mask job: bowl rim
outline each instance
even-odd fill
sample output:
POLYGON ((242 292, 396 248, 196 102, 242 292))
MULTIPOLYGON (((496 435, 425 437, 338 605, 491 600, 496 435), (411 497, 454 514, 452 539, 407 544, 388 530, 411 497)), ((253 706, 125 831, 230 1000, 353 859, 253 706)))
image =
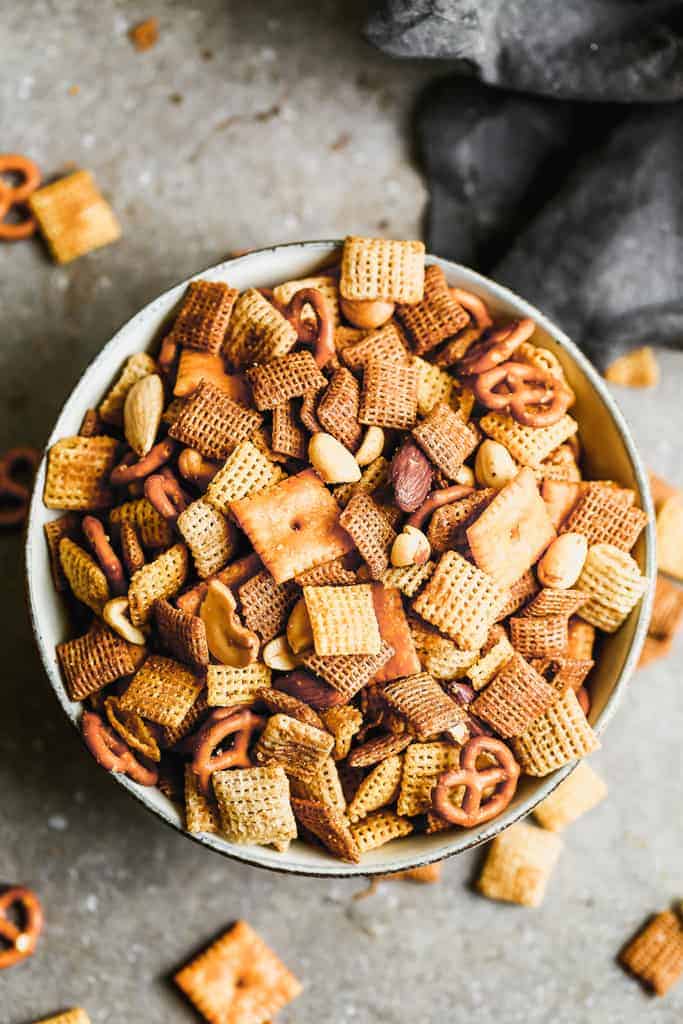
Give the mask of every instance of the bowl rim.
MULTIPOLYGON (((426 262, 456 273, 474 289, 482 285, 499 301, 512 305, 524 316, 532 318, 573 360, 596 392, 614 423, 631 465, 642 505, 649 518, 644 531, 644 572, 649 582, 640 604, 632 641, 612 690, 593 728, 598 736, 603 733, 620 704, 644 642, 650 617, 656 571, 654 513, 647 474, 623 415, 602 377, 575 343, 545 314, 505 286, 461 264, 427 253, 426 262)), ((280 854, 282 862, 261 859, 261 847, 231 844, 209 833, 189 833, 164 808, 153 805, 145 790, 123 775, 98 767, 129 792, 151 814, 177 832, 230 859, 271 871, 301 876, 336 878, 370 877, 425 866, 472 849, 487 842, 515 822, 524 818, 573 771, 579 762, 573 761, 538 783, 538 789, 515 809, 499 816, 462 840, 463 832, 444 832, 451 839, 438 848, 425 853, 391 857, 380 863, 352 864, 334 860, 316 865, 286 860, 287 854, 280 854)), ((139 327, 175 292, 179 292, 193 280, 209 275, 215 278, 244 261, 289 249, 319 250, 326 255, 343 244, 341 238, 292 242, 259 248, 210 266, 172 286, 153 299, 125 322, 91 360, 62 404, 45 446, 37 473, 26 526, 24 571, 26 601, 34 639, 52 691, 82 741, 77 715, 70 705, 60 677, 47 653, 48 645, 42 634, 35 587, 30 570, 34 545, 42 535, 39 520, 48 451, 62 433, 61 423, 77 393, 113 355, 122 336, 139 327)))

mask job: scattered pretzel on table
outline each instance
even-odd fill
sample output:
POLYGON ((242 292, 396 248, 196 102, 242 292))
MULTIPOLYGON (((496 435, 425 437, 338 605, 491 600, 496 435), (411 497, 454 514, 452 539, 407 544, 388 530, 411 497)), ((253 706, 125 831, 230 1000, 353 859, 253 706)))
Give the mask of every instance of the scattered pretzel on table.
POLYGON ((13 241, 25 239, 33 235, 37 228, 37 223, 32 216, 15 223, 4 221, 7 215, 14 207, 23 207, 30 196, 39 187, 41 180, 41 174, 37 165, 27 157, 17 154, 0 154, 0 241, 13 241), (22 175, 23 180, 20 185, 11 186, 1 176, 6 174, 22 175))
POLYGON ((502 812, 509 804, 515 792, 520 772, 520 768, 509 747, 497 738, 486 736, 478 736, 465 743, 460 752, 460 767, 443 773, 432 791, 432 802, 434 810, 446 821, 465 827, 473 827, 490 820, 502 812), (495 758, 499 767, 478 770, 476 763, 480 754, 492 754, 495 758), (451 798, 452 789, 465 786, 461 807, 454 803, 451 798), (494 786, 495 792, 484 800, 484 792, 494 786))
POLYGON ((37 449, 27 446, 11 448, 0 457, 0 527, 15 527, 23 524, 28 513, 31 494, 31 487, 19 482, 16 478, 19 471, 29 469, 33 477, 37 470, 41 456, 37 449))
POLYGON ((23 886, 12 886, 0 894, 0 969, 12 967, 33 954, 43 927, 44 919, 41 903, 33 891, 23 886), (10 910, 19 911, 23 923, 21 927, 9 918, 10 910))

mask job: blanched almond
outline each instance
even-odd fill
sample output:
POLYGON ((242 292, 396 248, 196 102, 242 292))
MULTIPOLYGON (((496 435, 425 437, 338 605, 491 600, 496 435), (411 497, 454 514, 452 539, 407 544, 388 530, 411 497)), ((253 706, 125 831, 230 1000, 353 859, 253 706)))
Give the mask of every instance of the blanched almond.
POLYGON ((361 469, 353 454, 331 435, 323 432, 318 432, 312 436, 309 443, 308 454, 310 462, 324 482, 330 484, 353 483, 359 481, 361 477, 361 469))
POLYGON ((150 374, 135 383, 128 393, 124 406, 124 433, 129 445, 138 456, 145 456, 154 444, 164 408, 164 393, 161 378, 155 374, 150 374))

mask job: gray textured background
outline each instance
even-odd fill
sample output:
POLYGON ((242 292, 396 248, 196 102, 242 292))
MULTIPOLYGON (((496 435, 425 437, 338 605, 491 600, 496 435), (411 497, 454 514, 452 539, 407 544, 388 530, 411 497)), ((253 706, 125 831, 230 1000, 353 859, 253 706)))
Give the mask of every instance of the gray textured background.
MULTIPOLYGON (((636 677, 594 763, 611 784, 610 800, 570 830, 544 906, 535 912, 486 902, 468 888, 481 857, 478 853, 449 862, 441 885, 385 884, 367 900, 352 900, 364 883, 280 878, 226 862, 160 825, 92 764, 64 719, 41 673, 24 612, 20 537, 0 537, 4 658, 0 693, 0 881, 23 881, 40 891, 49 920, 38 956, 0 976, 0 1024, 24 1024, 73 1004, 85 1005, 95 1023, 179 1024, 194 1017, 167 982, 169 972, 236 917, 246 916, 305 982, 306 992, 281 1019, 300 1024, 490 1021, 496 1013, 507 1024, 619 1024, 644 1020, 673 1024, 683 1016, 683 986, 658 1003, 648 998, 613 963, 615 952, 649 912, 683 896, 680 641, 673 657, 636 677)), ((358 37, 363 4, 263 0, 251 5, 200 0, 193 3, 35 2, 4 6, 0 23, 0 148, 28 153, 50 174, 74 163, 91 169, 121 218, 124 240, 62 269, 49 263, 38 241, 0 248, 0 446, 44 442, 62 401, 86 364, 119 325, 159 291, 238 248, 296 239, 342 235, 348 231, 414 236, 426 198, 406 141, 410 108, 419 87, 438 71, 433 64, 390 61, 358 37), (161 19, 160 44, 145 55, 134 52, 124 33, 131 24, 154 13, 161 19)), ((656 392, 617 394, 649 465, 683 485, 680 450, 683 355, 662 355, 663 382, 656 392)))

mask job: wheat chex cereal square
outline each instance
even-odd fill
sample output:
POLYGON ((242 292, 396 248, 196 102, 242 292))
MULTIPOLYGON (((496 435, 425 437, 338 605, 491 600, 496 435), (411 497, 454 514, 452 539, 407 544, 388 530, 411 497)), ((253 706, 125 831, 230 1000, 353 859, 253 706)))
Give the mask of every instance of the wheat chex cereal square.
POLYGON ((327 380, 318 367, 311 353, 307 349, 276 358, 267 363, 255 366, 246 371, 252 391, 253 402, 259 411, 270 410, 294 398, 302 397, 310 391, 315 392, 327 386, 327 380))
POLYGON ((481 418, 479 425, 487 435, 505 446, 515 461, 525 466, 538 468, 551 453, 578 431, 578 423, 566 413, 557 423, 547 427, 529 427, 519 423, 506 414, 491 412, 481 418))
POLYGON ((581 761, 572 773, 544 800, 534 809, 534 816, 542 828, 555 832, 561 831, 604 800, 607 795, 607 786, 586 761, 581 761))
POLYGON ((300 595, 300 591, 292 580, 281 584, 276 583, 269 571, 263 570, 238 587, 238 591, 242 615, 247 628, 259 634, 264 643, 283 633, 290 613, 300 595))
MULTIPOLYGON (((267 687, 258 691, 257 698, 259 703, 263 703, 272 715, 280 714, 288 716, 324 732, 328 730, 336 738, 335 729, 328 727, 316 710, 302 699, 283 690, 267 687)), ((345 711, 352 712, 356 709, 346 707, 345 711)))
POLYGON ((169 522, 163 518, 147 498, 143 497, 112 508, 109 512, 109 522, 115 532, 120 529, 124 523, 128 523, 135 529, 141 543, 146 548, 165 548, 172 544, 173 538, 173 530, 169 522))
POLYGON ((319 656, 315 651, 302 656, 303 663, 310 671, 331 685, 348 702, 362 689, 389 660, 394 650, 382 639, 379 653, 372 655, 339 655, 319 656))
POLYGON ((132 674, 135 670, 135 663, 130 645, 97 619, 90 630, 83 636, 58 644, 56 649, 59 662, 64 676, 67 692, 71 700, 81 700, 120 678, 132 674))
POLYGON ((258 764, 267 766, 280 765, 287 771, 288 775, 306 780, 311 779, 319 773, 324 762, 331 753, 334 743, 334 737, 327 732, 284 714, 276 714, 269 718, 254 750, 254 757, 258 764))
POLYGON ((538 486, 533 473, 529 468, 523 468, 512 481, 504 486, 493 500, 472 525, 467 528, 466 535, 476 564, 503 586, 509 586, 517 580, 535 563, 555 537, 556 532, 548 515, 546 506, 538 491, 538 486))
POLYGON ((389 555, 396 534, 382 511, 370 495, 359 492, 352 497, 341 514, 339 520, 340 524, 352 537, 361 556, 368 566, 371 578, 380 580, 389 567, 389 555))
POLYGON ((390 362, 405 366, 410 365, 410 355, 406 346, 406 340, 400 329, 394 322, 390 321, 379 329, 366 333, 342 349, 340 354, 341 360, 348 369, 355 372, 363 371, 370 360, 375 359, 385 362, 390 362))
POLYGON ((128 392, 137 381, 158 371, 155 361, 148 353, 138 352, 128 358, 119 376, 98 407, 97 411, 101 420, 115 426, 121 426, 123 422, 123 409, 128 392))
POLYGON ((204 621, 197 615, 192 615, 172 606, 166 599, 155 600, 154 613, 159 638, 162 647, 177 659, 195 669, 200 670, 209 664, 209 654, 204 621))
POLYGON ((219 820, 217 808, 214 801, 206 798, 200 788, 197 776, 191 765, 186 763, 184 777, 185 826, 187 831, 193 834, 202 833, 217 833, 219 829, 219 820))
POLYGON ((248 439, 238 445, 209 484, 203 498, 219 512, 228 515, 230 502, 262 490, 279 481, 283 475, 282 470, 272 462, 248 439))
POLYGON ((395 755, 402 753, 410 744, 413 740, 412 735, 407 731, 400 733, 385 733, 366 741, 352 750, 347 759, 346 765, 352 768, 365 768, 373 766, 395 755))
POLYGON ((248 439, 262 423, 262 416, 253 409, 248 409, 236 402, 212 383, 203 381, 190 397, 169 429, 169 435, 181 443, 197 450, 208 459, 219 461, 226 459, 241 441, 248 439))
POLYGON ((515 755, 524 773, 534 776, 544 776, 572 761, 585 756, 599 749, 600 744, 572 690, 568 690, 542 714, 531 723, 522 734, 512 740, 512 744, 515 755))
POLYGON ((198 697, 204 686, 203 681, 185 666, 173 659, 157 655, 150 655, 135 675, 120 700, 120 708, 125 711, 132 711, 160 725, 176 728, 183 720, 198 697))
POLYGON ((189 284, 171 331, 171 338, 181 346, 217 355, 221 350, 233 307, 239 292, 225 283, 216 281, 196 280, 189 284))
POLYGON ((470 706, 472 713, 488 722, 500 736, 507 738, 523 734, 526 728, 554 703, 558 700, 558 691, 543 678, 519 653, 515 653, 506 663, 470 706))
POLYGON ((90 173, 84 170, 75 172, 35 191, 29 198, 28 203, 55 261, 61 264, 69 262, 91 251, 109 244, 121 238, 121 230, 113 211, 99 191, 90 173))
POLYGON ((419 674, 390 683, 383 689, 383 698, 389 706, 406 720, 411 731, 420 741, 446 731, 466 721, 466 715, 461 706, 451 699, 431 676, 426 673, 419 674))
POLYGON ((324 804, 344 813, 346 809, 346 802, 338 768, 331 756, 324 761, 320 771, 314 776, 306 780, 293 777, 289 780, 292 797, 324 804))
MULTIPOLYGON (((403 770, 403 761, 401 755, 393 755, 377 765, 362 779, 349 803, 347 813, 349 820, 353 823, 360 821, 373 811, 381 809, 395 802, 399 792, 403 770)), ((401 810, 400 814, 409 813, 401 810)))
POLYGON ((76 436, 64 438, 54 444, 49 451, 43 497, 44 504, 51 509, 70 511, 89 511, 111 506, 113 497, 108 479, 116 462, 119 443, 114 438, 100 435, 91 437, 76 436))
POLYGON ((530 907, 540 906, 543 901, 547 885, 561 852, 563 842, 555 834, 522 822, 512 825, 494 839, 489 848, 488 856, 477 884, 479 890, 486 898, 511 902, 530 907))
POLYGON ((680 917, 672 911, 663 911, 653 916, 646 925, 627 945, 620 954, 619 960, 623 967, 640 980, 643 985, 659 996, 665 995, 671 987, 677 983, 683 973, 683 924, 680 917))
POLYGON ((345 240, 343 249, 340 284, 340 292, 343 298, 353 300, 383 299, 396 302, 415 303, 422 299, 424 291, 424 262, 425 248, 422 242, 367 238, 349 235, 345 240))
POLYGON ((233 523, 204 499, 200 498, 188 505, 178 518, 177 527, 192 554, 197 572, 202 578, 207 578, 215 574, 229 562, 235 552, 237 541, 237 534, 233 523))
POLYGON ((290 803, 290 791, 288 779, 284 769, 279 764, 245 769, 230 769, 214 773, 212 778, 215 795, 218 803, 222 830, 228 840, 237 843, 254 843, 258 845, 273 845, 283 852, 297 833, 296 825, 290 803))
POLYGON ((417 416, 417 396, 418 370, 412 366, 402 366, 395 362, 389 362, 373 357, 365 364, 359 420, 362 424, 397 429, 409 429, 415 424, 417 416))
POLYGON ((343 366, 335 370, 329 383, 317 404, 316 414, 321 427, 352 452, 359 447, 362 435, 362 428, 358 421, 360 398, 360 388, 356 379, 350 371, 343 366))
POLYGON ((647 522, 647 514, 639 508, 627 506, 616 496, 611 495, 609 487, 589 487, 571 511, 560 532, 576 532, 586 536, 589 546, 599 543, 609 543, 625 551, 630 551, 647 522))
POLYGON ((421 301, 408 304, 398 303, 396 310, 396 314, 413 343, 415 351, 420 354, 432 349, 444 341, 456 334, 468 325, 470 318, 466 310, 459 304, 450 291, 443 272, 439 266, 432 265, 426 268, 424 275, 424 293, 421 301))
POLYGON ((498 492, 491 488, 483 488, 452 503, 436 509, 429 521, 427 536, 434 552, 441 553, 451 549, 463 552, 468 548, 466 530, 491 502, 498 492))
POLYGON ((399 816, 396 812, 386 809, 382 809, 373 812, 351 827, 351 831, 361 854, 380 847, 394 839, 410 834, 414 828, 413 823, 407 818, 399 816))
POLYGON ((286 455, 302 461, 306 459, 307 451, 307 434, 300 422, 294 401, 289 401, 274 408, 272 412, 272 443, 273 449, 276 453, 286 455))
POLYGON ((414 428, 412 432, 414 438, 431 461, 450 479, 455 479, 465 460, 476 449, 478 438, 474 430, 464 422, 460 415, 444 402, 439 402, 433 408, 427 417, 414 428))
POLYGON ((236 301, 230 321, 224 348, 224 353, 229 363, 238 369, 257 363, 267 363, 274 358, 285 355, 297 344, 298 337, 295 329, 277 308, 255 289, 251 288, 243 292, 236 301))
POLYGON ((360 853, 344 814, 325 803, 293 798, 291 802, 295 816, 300 826, 313 835, 337 858, 348 862, 357 863, 360 859, 360 853))
POLYGON ((560 615, 550 615, 542 617, 526 616, 511 617, 509 621, 511 645, 522 655, 526 658, 547 658, 560 657, 565 652, 568 642, 568 634, 567 617, 560 615))
POLYGON ((462 649, 478 649, 483 645, 491 625, 495 622, 499 609, 506 600, 507 592, 489 574, 472 565, 456 552, 448 551, 442 555, 433 574, 422 591, 413 602, 414 611, 449 637, 462 649))
POLYGON ((310 568, 344 555, 354 547, 353 540, 339 524, 339 506, 313 469, 305 471, 278 483, 264 491, 230 503, 231 513, 242 530, 246 533, 258 555, 277 583, 282 583, 310 568))
POLYGON ((185 544, 175 544, 151 562, 146 564, 134 574, 129 584, 128 595, 131 622, 138 627, 147 623, 152 613, 155 601, 174 596, 181 588, 187 576, 189 568, 189 556, 185 544))
POLYGON ((238 921, 234 926, 174 976, 175 983, 194 1005, 209 1024, 265 1024, 302 992, 301 984, 246 921, 238 921))
POLYGON ((359 584, 346 587, 304 587, 304 597, 313 632, 315 652, 318 656, 341 655, 374 655, 380 652, 381 640, 372 597, 372 587, 368 584, 359 584))
POLYGON ((318 586, 323 585, 343 585, 358 582, 357 573, 346 567, 346 557, 341 557, 304 571, 295 577, 295 582, 302 587, 308 585, 318 586))
POLYGON ((683 618, 683 589, 672 582, 660 573, 657 578, 652 614, 648 629, 648 634, 653 637, 663 639, 671 638, 679 629, 683 618))

